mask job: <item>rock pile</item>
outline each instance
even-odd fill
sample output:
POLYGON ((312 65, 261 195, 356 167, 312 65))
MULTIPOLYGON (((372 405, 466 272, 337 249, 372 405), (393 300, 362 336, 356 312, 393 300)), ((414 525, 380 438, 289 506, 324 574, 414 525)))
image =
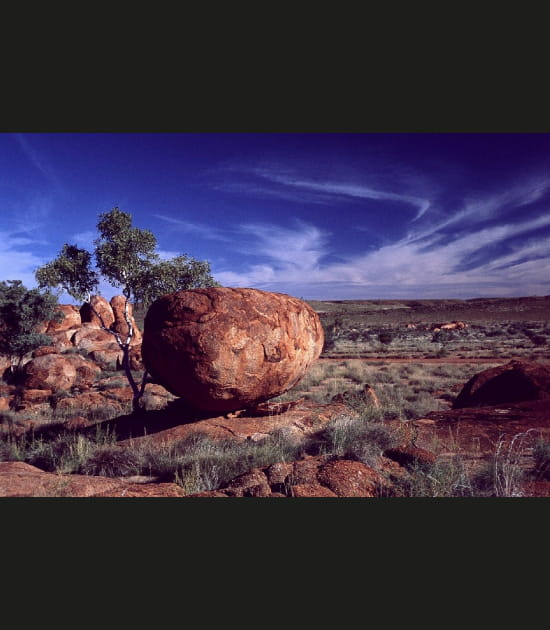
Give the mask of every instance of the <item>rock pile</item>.
MULTIPOLYGON (((101 328, 101 322, 87 303, 79 308, 73 305, 59 305, 64 317, 60 322, 46 321, 39 328, 39 332, 45 333, 51 337, 51 345, 39 347, 24 358, 22 363, 21 380, 18 386, 5 384, 0 392, 0 411, 29 412, 46 413, 51 410, 96 413, 122 413, 133 396, 123 375, 123 385, 114 387, 108 382, 102 383, 103 371, 113 371, 121 368, 122 352, 113 335, 101 328)), ((100 313, 104 324, 119 333, 125 342, 128 327, 124 311, 124 296, 115 296, 109 301, 100 296, 93 296, 91 301, 96 311, 100 313)), ((132 370, 141 370, 141 334, 130 307, 128 317, 134 329, 130 352, 130 365, 132 370)), ((159 386, 150 385, 155 391, 153 405, 159 406, 159 389, 164 403, 174 397, 159 386)), ((0 357, 0 370, 3 375, 12 366, 8 357, 0 357)), ((24 419, 18 419, 19 426, 24 424, 24 419)))

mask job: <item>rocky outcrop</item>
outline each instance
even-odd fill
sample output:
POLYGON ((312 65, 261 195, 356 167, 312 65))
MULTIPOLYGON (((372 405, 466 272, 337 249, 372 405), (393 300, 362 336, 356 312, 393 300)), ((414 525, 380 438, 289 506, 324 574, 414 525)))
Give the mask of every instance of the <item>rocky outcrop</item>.
POLYGON ((436 463, 436 456, 431 451, 410 445, 401 445, 396 447, 384 450, 384 456, 396 462, 400 465, 406 468, 419 468, 428 469, 436 463))
POLYGON ((0 379, 4 373, 11 368, 12 364, 10 358, 6 356, 0 355, 0 379))
POLYGON ((430 330, 434 332, 439 332, 442 330, 462 330, 468 328, 468 324, 458 320, 454 320, 454 321, 446 323, 442 323, 434 324, 428 328, 430 330))
POLYGON ((197 409, 224 412, 247 408, 280 395, 295 385, 321 353, 324 340, 323 328, 316 312, 303 301, 287 295, 251 289, 209 288, 176 292, 162 297, 153 303, 147 313, 144 326, 142 349, 143 363, 153 379, 197 409))
POLYGON ((116 349, 114 348, 110 350, 94 349, 90 350, 88 356, 92 360, 103 370, 112 371, 119 369, 122 353, 120 349, 116 349))
POLYGON ((487 406, 531 400, 537 400, 550 399, 550 367, 542 364, 514 360, 504 365, 485 370, 473 376, 464 386, 453 404, 453 409, 481 406, 487 406))
POLYGON ((119 400, 113 397, 107 397, 101 392, 93 391, 89 391, 81 394, 63 398, 57 401, 55 409, 57 413, 85 414, 90 417, 102 419, 122 414, 124 405, 119 400))
POLYGON ((75 333, 78 329, 71 328, 66 330, 60 331, 56 331, 47 333, 51 339, 51 343, 53 347, 55 347, 58 352, 62 352, 63 350, 72 346, 70 339, 75 333))
POLYGON ((41 346, 33 351, 31 355, 33 359, 35 358, 49 354, 59 354, 60 350, 57 346, 41 346))
POLYGON ((215 490, 191 494, 187 497, 293 497, 297 498, 316 497, 360 497, 367 498, 378 497, 385 493, 388 484, 380 474, 370 467, 360 461, 333 458, 325 455, 307 456, 303 459, 294 462, 273 464, 262 468, 256 468, 237 477, 229 483, 215 490))

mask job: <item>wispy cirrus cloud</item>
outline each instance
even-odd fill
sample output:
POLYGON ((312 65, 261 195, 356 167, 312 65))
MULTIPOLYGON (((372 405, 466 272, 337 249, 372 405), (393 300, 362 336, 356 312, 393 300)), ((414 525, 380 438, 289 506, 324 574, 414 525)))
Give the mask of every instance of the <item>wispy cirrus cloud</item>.
POLYGON ((234 247, 237 251, 260 258, 266 258, 288 268, 296 268, 306 273, 319 266, 321 259, 329 253, 327 247, 329 233, 315 226, 301 221, 296 221, 294 227, 286 227, 264 223, 253 223, 241 224, 235 228, 236 238, 234 247))
POLYGON ((216 280, 228 286, 249 286, 310 297, 332 296, 343 299, 357 297, 414 297, 419 295, 467 297, 479 295, 494 295, 550 293, 550 215, 542 205, 550 187, 550 179, 544 176, 511 183, 507 188, 490 194, 465 197, 455 210, 439 211, 436 203, 421 195, 409 195, 355 184, 319 182, 266 171, 272 180, 293 190, 363 199, 376 199, 407 203, 413 211, 402 236, 390 242, 353 254, 339 252, 339 260, 334 257, 330 232, 311 222, 296 220, 291 226, 259 221, 216 227, 157 216, 188 233, 224 242, 227 250, 244 255, 238 265, 212 265, 216 280))
POLYGON ((403 239, 364 254, 349 257, 341 262, 323 262, 323 255, 328 252, 326 238, 309 240, 317 232, 313 225, 304 225, 295 236, 296 247, 287 247, 288 239, 284 231, 274 230, 268 225, 254 232, 258 237, 258 257, 264 256, 264 264, 251 266, 242 272, 222 271, 216 275, 220 282, 236 286, 249 286, 315 297, 333 295, 342 299, 361 296, 380 297, 414 296, 420 294, 436 296, 447 295, 463 296, 520 294, 550 292, 550 240, 546 234, 550 228, 550 215, 543 215, 520 223, 499 225, 455 238, 427 249, 422 243, 403 239), (485 247, 492 247, 527 234, 531 235, 528 245, 520 242, 510 246, 512 250, 475 265, 462 268, 469 258, 485 247), (546 233, 538 235, 536 231, 545 229, 546 233))
POLYGON ((21 150, 28 159, 43 176, 48 182, 51 185, 58 190, 61 190, 61 184, 57 174, 54 169, 44 156, 36 148, 29 137, 27 135, 20 133, 15 133, 14 136, 21 150))
POLYGON ((2 214, 0 218, 0 222, 5 225, 9 225, 9 233, 14 237, 29 238, 34 242, 43 241, 43 237, 53 212, 54 204, 53 199, 48 195, 35 195, 27 201, 9 204, 11 206, 2 208, 2 214))
POLYGON ((292 188, 323 193, 330 196, 334 195, 359 199, 367 199, 383 201, 392 201, 408 204, 416 208, 416 214, 413 218, 413 222, 417 220, 426 213, 431 204, 430 200, 409 194, 377 189, 358 183, 335 182, 322 182, 309 179, 281 175, 268 171, 257 171, 257 173, 272 181, 292 188))
POLYGON ((328 204, 334 203, 335 198, 352 200, 365 199, 379 201, 389 201, 402 203, 412 206, 416 211, 412 220, 416 221, 425 214, 431 205, 431 201, 425 197, 401 192, 373 187, 361 182, 341 181, 324 181, 293 173, 287 169, 272 167, 238 167, 226 168, 235 178, 214 184, 215 188, 225 191, 261 197, 274 197, 289 201, 328 204), (239 179, 239 175, 244 179, 239 179))
POLYGON ((502 221, 518 216, 520 210, 541 200, 550 190, 550 178, 546 176, 541 176, 513 184, 506 189, 493 194, 475 197, 466 197, 463 205, 452 212, 444 219, 434 222, 429 222, 417 230, 409 234, 409 240, 421 239, 442 233, 449 227, 464 229, 468 231, 474 230, 480 224, 495 220, 502 221))
POLYGON ((161 214, 153 214, 152 216, 164 222, 169 225, 175 230, 182 233, 195 235, 204 238, 213 240, 226 241, 231 240, 226 231, 208 224, 197 222, 191 222, 168 216, 161 214))
POLYGON ((42 257, 38 256, 32 251, 36 243, 33 239, 16 237, 13 232, 0 231, 0 280, 21 280, 28 289, 36 286, 36 280, 34 276, 35 269, 46 262, 42 257))

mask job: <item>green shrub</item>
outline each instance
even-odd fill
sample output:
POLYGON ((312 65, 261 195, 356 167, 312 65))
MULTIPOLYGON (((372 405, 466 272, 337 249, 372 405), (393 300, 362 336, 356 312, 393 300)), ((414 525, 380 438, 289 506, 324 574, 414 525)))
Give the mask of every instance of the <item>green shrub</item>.
POLYGON ((391 344, 394 339, 394 334, 390 332, 382 332, 378 334, 378 338, 379 342, 386 345, 391 344))

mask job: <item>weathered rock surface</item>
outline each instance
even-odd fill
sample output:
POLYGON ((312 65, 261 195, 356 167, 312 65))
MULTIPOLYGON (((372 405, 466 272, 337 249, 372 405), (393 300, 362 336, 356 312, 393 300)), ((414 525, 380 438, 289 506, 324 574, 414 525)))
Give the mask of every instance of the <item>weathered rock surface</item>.
POLYGON ((343 459, 335 459, 325 455, 309 456, 295 462, 274 464, 261 468, 256 468, 239 476, 226 485, 213 491, 205 491, 188 495, 188 497, 293 497, 297 498, 314 497, 360 497, 369 498, 381 496, 387 483, 380 474, 362 462, 343 459))
POLYGON ((20 394, 20 396, 15 400, 14 411, 23 411, 31 409, 35 412, 38 411, 47 411, 50 407, 50 398, 52 394, 52 391, 47 389, 24 389, 20 394))
POLYGON ((62 390, 67 390, 74 386, 86 388, 92 384, 102 370, 96 364, 76 354, 62 354, 52 353, 44 354, 40 354, 24 365, 24 384, 26 388, 57 391, 62 390))
POLYGON ((147 483, 146 479, 141 482, 136 482, 129 479, 82 475, 66 475, 46 472, 34 466, 21 462, 0 462, 0 497, 174 497, 182 497, 184 493, 182 488, 174 483, 147 483))
POLYGON ((46 354, 32 359, 24 366, 24 386, 29 389, 45 389, 54 391, 70 389, 75 383, 77 375, 76 369, 72 362, 62 355, 56 354, 46 354))
POLYGON ((501 463, 509 456, 526 475, 521 483, 525 496, 550 496, 550 481, 533 479, 534 462, 532 449, 538 440, 548 442, 550 438, 550 400, 544 399, 499 404, 501 405, 472 407, 429 412, 425 417, 405 422, 399 421, 389 421, 389 426, 397 428, 403 436, 404 447, 383 452, 386 457, 391 457, 406 467, 423 462, 429 465, 435 455, 439 461, 458 458, 470 474, 494 464, 497 445, 501 445, 501 463), (510 451, 513 442, 515 449, 510 451))
POLYGON ((95 295, 90 298, 90 304, 84 303, 80 308, 80 312, 82 323, 88 323, 96 327, 101 327, 103 319, 103 325, 108 328, 114 323, 115 319, 111 305, 103 296, 95 295), (101 316, 101 320, 94 312, 94 309, 101 316))
POLYGON ((396 462, 402 466, 407 468, 422 467, 429 467, 435 464, 437 458, 434 453, 425 449, 408 445, 401 445, 396 447, 384 450, 384 456, 396 462))
POLYGON ((41 346, 33 351, 31 356, 34 358, 45 355, 50 354, 59 354, 60 348, 56 346, 41 346))
POLYGON ((108 350, 95 349, 89 351, 89 358, 95 362, 102 370, 113 371, 118 369, 122 355, 121 349, 114 349, 108 350))
POLYGON ((197 409, 227 412, 250 407, 284 393, 298 382, 321 353, 324 340, 323 328, 317 313, 304 302, 291 296, 252 289, 206 288, 178 292, 161 297, 151 305, 145 318, 142 348, 143 363, 153 379, 197 409))
POLYGON ((72 364, 76 371, 76 375, 74 385, 82 389, 86 389, 90 387, 99 376, 101 373, 101 368, 92 361, 88 360, 77 354, 66 354, 62 356, 72 364))
MULTIPOLYGON (((319 404, 312 401, 301 401, 295 406, 290 405, 278 411, 276 404, 272 413, 267 404, 265 412, 261 415, 254 412, 244 412, 236 417, 227 417, 233 414, 201 418, 195 418, 184 410, 179 410, 179 401, 175 400, 172 410, 169 406, 162 411, 157 420, 153 413, 149 414, 149 425, 140 436, 139 425, 135 418, 128 418, 129 427, 125 428, 125 418, 119 418, 113 421, 113 429, 120 438, 119 446, 132 449, 138 444, 146 443, 152 447, 163 447, 188 438, 192 435, 199 433, 213 439, 219 439, 241 441, 249 440, 256 441, 262 440, 275 432, 281 432, 286 439, 298 443, 321 429, 335 418, 353 413, 345 405, 336 403, 319 404), (124 434, 131 431, 132 438, 124 439, 124 434), (162 422, 169 424, 166 428, 160 428, 162 422)), ((158 392, 148 383, 145 392, 145 399, 154 394, 159 399, 162 394, 162 388, 158 392)))
POLYGON ((550 399, 550 367, 542 364, 514 360, 504 365, 485 370, 477 374, 466 383, 453 404, 453 408, 458 409, 469 407, 497 405, 505 403, 511 403, 529 400, 537 400, 550 399))
POLYGON ((96 327, 91 324, 84 324, 81 328, 76 331, 71 338, 72 344, 78 348, 91 352, 97 350, 102 350, 109 351, 120 350, 115 338, 111 333, 96 327))
POLYGON ((78 328, 81 326, 82 322, 78 307, 71 305, 60 305, 56 308, 63 313, 64 317, 60 322, 49 321, 46 330, 46 334, 78 328))
POLYGON ((82 394, 68 397, 58 400, 55 407, 57 412, 80 414, 86 413, 89 417, 112 417, 123 412, 123 405, 119 398, 104 395, 102 392, 89 391, 82 394))
POLYGON ((75 330, 79 329, 66 329, 68 330, 49 332, 47 334, 52 339, 52 344, 59 352, 66 348, 72 346, 70 339, 75 334, 75 330))
POLYGON ((4 372, 10 368, 12 364, 10 358, 6 356, 2 355, 0 355, 0 375, 1 377, 4 373, 4 372))

